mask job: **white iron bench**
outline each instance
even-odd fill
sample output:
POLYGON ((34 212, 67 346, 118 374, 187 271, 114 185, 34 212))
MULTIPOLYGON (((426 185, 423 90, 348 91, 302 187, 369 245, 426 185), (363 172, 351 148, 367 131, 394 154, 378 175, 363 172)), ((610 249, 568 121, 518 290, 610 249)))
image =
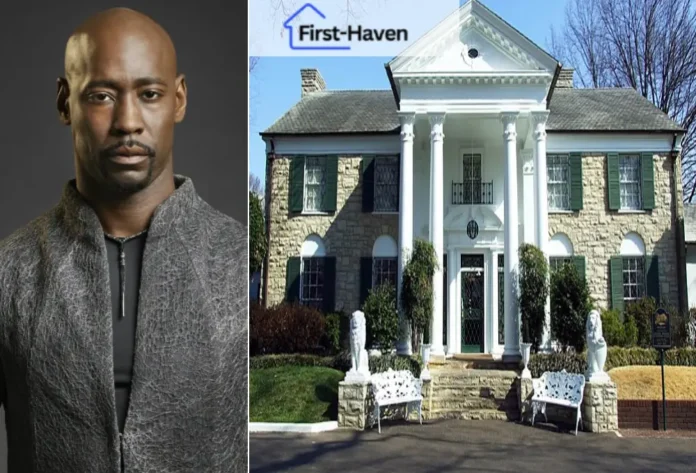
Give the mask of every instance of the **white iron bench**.
POLYGON ((370 378, 371 385, 371 389, 374 399, 374 414, 378 427, 378 432, 381 433, 381 425, 380 421, 381 407, 390 405, 406 403, 406 417, 408 419, 409 409, 412 404, 418 404, 419 423, 422 424, 422 416, 421 412, 422 404, 422 381, 414 376, 409 370, 405 370, 395 371, 390 368, 387 372, 373 373, 370 378))
POLYGON ((546 411, 546 404, 552 404, 570 408, 576 409, 576 428, 575 435, 577 435, 579 425, 581 418, 581 409, 584 391, 585 381, 585 376, 581 374, 572 374, 563 370, 560 372, 544 372, 540 378, 532 380, 533 384, 533 395, 531 400, 532 412, 532 417, 531 424, 534 425, 534 419, 537 413, 541 412, 547 422, 546 411))

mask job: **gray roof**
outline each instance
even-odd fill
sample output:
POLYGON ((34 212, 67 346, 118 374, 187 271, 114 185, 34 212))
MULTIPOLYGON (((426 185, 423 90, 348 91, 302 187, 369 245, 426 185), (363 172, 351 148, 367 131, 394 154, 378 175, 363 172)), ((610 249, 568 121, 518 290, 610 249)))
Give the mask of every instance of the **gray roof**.
POLYGON ((685 243, 696 243, 696 204, 684 204, 684 221, 685 243))
POLYGON ((552 95, 550 103, 550 113, 547 125, 547 130, 563 131, 682 131, 684 130, 648 100, 631 88, 604 88, 602 89, 555 89, 552 95))
MULTIPOLYGON (((343 91, 322 91, 308 94, 261 134, 328 134, 351 133, 396 133, 400 128, 394 96, 391 90, 347 90, 343 91)), ((547 125, 548 131, 684 131, 650 102, 632 89, 555 89, 551 98, 549 119, 547 125)))
POLYGON ((348 90, 344 91, 322 91, 309 94, 303 98, 263 133, 265 134, 305 134, 398 132, 400 125, 397 114, 394 96, 390 90, 348 90))

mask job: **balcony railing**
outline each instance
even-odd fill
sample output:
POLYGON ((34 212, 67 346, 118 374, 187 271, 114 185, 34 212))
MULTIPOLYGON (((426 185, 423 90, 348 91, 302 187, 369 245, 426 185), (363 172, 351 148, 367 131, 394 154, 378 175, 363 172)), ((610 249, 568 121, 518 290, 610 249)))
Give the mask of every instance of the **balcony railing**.
POLYGON ((463 183, 452 182, 452 205, 466 205, 489 204, 493 204, 493 182, 485 182, 472 181, 463 183))

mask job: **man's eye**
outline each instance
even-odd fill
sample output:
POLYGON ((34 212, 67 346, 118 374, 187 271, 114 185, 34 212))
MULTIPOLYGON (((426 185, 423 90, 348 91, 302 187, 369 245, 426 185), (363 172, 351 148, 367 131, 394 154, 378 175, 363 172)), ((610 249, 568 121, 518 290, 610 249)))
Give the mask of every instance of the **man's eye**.
POLYGON ((90 98, 94 101, 98 102, 102 102, 106 101, 110 99, 109 95, 105 93, 94 93, 96 94, 91 94, 90 98))
POLYGON ((162 95, 155 91, 147 91, 142 95, 148 100, 153 100, 161 96, 162 95))

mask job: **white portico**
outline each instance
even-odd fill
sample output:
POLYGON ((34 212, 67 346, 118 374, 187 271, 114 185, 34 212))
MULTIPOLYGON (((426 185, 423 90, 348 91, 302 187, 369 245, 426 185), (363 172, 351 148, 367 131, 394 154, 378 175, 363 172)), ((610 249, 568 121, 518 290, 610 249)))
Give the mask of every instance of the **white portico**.
MULTIPOLYGON (((388 64, 387 68, 398 103, 401 126, 401 187, 399 218, 399 278, 415 237, 432 241, 440 265, 434 277, 434 314, 431 332, 431 356, 436 358, 463 352, 488 353, 499 356, 519 357, 519 317, 514 284, 518 267, 518 247, 522 241, 533 243, 546 252, 548 244, 547 192, 546 179, 546 139, 547 99, 559 66, 558 62, 481 4, 473 0, 465 5, 388 64)), ((399 350, 409 352, 408 340, 404 340, 399 350)))

